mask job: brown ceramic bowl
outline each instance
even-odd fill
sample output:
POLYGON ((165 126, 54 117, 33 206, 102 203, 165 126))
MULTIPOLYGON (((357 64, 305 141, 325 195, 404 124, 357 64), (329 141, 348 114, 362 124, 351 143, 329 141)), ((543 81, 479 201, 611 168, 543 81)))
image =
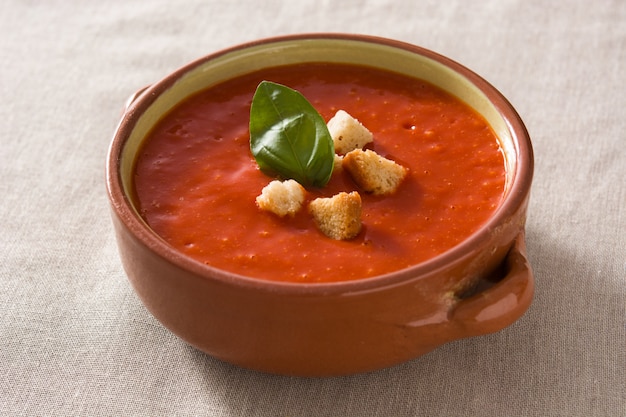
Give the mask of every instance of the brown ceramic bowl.
POLYGON ((217 52, 183 67, 130 99, 110 147, 106 174, 113 221, 122 262, 132 285, 147 308, 164 326, 190 344, 214 357, 239 366, 279 374, 306 376, 340 375, 375 370, 415 358, 449 341, 498 331, 516 321, 530 305, 534 288, 532 273, 525 254, 524 227, 533 170, 533 158, 530 139, 521 119, 507 100, 490 84, 463 66, 433 52, 398 41, 357 35, 316 34, 281 37, 254 42, 217 52), (505 153, 507 182, 504 200, 490 220, 477 232, 457 246, 432 260, 389 274, 356 281, 320 284, 306 284, 271 282, 237 275, 202 264, 176 251, 150 229, 139 214, 131 198, 133 166, 138 149, 151 127, 171 108, 191 94, 219 82, 260 68, 312 61, 329 61, 360 64, 388 69, 426 80, 457 96, 484 116, 497 134, 505 153))

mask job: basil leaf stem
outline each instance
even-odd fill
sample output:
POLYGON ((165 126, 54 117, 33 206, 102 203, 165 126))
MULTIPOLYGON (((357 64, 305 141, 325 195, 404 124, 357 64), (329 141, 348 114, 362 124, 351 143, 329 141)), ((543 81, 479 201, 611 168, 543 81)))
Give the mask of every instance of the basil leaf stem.
POLYGON ((324 187, 330 179, 334 163, 334 148, 333 141, 323 118, 302 94, 288 87, 268 81, 262 81, 258 86, 253 98, 250 113, 250 150, 261 170, 270 175, 278 175, 286 179, 294 179, 304 186, 324 187))

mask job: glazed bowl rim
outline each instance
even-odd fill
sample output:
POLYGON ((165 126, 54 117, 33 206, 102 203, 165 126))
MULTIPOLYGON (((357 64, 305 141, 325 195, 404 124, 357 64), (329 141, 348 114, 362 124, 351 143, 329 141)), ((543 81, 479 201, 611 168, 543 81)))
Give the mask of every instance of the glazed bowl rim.
POLYGON ((271 37, 243 43, 214 52, 197 59, 175 70, 136 95, 128 105, 116 129, 108 151, 105 176, 108 195, 112 210, 131 234, 150 250, 171 263, 195 275, 198 279, 215 280, 227 285, 250 288, 254 290, 294 294, 320 295, 357 293, 400 284, 409 279, 418 279, 436 274, 441 270, 472 255, 473 250, 489 239, 491 234, 523 205, 530 191, 534 166, 533 150, 529 135, 521 118, 508 100, 492 85, 473 71, 451 59, 428 49, 402 41, 369 35, 337 33, 303 33, 271 37), (126 142, 140 116, 154 101, 161 94, 187 73, 197 67, 227 54, 255 47, 290 41, 312 41, 316 40, 335 40, 377 44, 414 53, 435 61, 463 77, 480 90, 497 110, 512 133, 516 155, 515 173, 507 195, 493 215, 479 229, 456 246, 437 256, 416 265, 381 275, 355 280, 320 283, 303 283, 274 281, 241 275, 206 265, 180 252, 160 238, 140 217, 133 207, 133 203, 124 190, 120 173, 121 156, 126 142))

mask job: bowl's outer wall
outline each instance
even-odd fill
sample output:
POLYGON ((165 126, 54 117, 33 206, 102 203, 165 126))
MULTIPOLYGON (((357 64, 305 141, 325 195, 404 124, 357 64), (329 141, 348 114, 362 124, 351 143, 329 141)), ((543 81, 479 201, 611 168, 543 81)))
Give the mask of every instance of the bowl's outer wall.
POLYGON ((513 322, 527 309, 530 298, 519 300, 509 307, 511 314, 497 317, 484 324, 475 316, 454 318, 455 304, 465 302, 454 297, 464 289, 464 283, 496 268, 504 259, 514 239, 521 233, 524 213, 520 212, 483 248, 477 248, 476 256, 462 259, 433 274, 406 279, 392 286, 354 293, 310 294, 291 294, 280 291, 263 291, 202 277, 167 260, 144 245, 114 213, 113 218, 123 265, 136 292, 149 311, 166 327, 193 346, 221 360, 244 367, 277 374, 304 376, 342 375, 373 370, 397 364, 424 354, 445 342, 500 330, 513 322))
MULTIPOLYGON (((315 286, 286 285, 268 282, 251 284, 250 280, 213 272, 176 252, 158 239, 138 217, 125 193, 120 171, 124 142, 132 129, 131 119, 137 116, 126 114, 126 123, 121 123, 110 149, 107 170, 107 185, 111 202, 113 223, 123 266, 135 290, 148 309, 164 326, 195 347, 217 358, 244 367, 279 374, 306 376, 342 375, 379 369, 412 359, 448 341, 500 330, 519 318, 529 306, 532 295, 532 274, 529 268, 522 270, 513 289, 502 285, 495 300, 478 295, 468 301, 457 297, 477 280, 491 273, 504 261, 516 239, 522 240, 532 173, 532 151, 516 156, 524 171, 515 181, 524 182, 510 198, 516 201, 498 224, 489 226, 471 248, 452 260, 427 270, 405 270, 383 279, 373 278, 356 283, 315 286)), ((517 136, 529 142, 521 120, 515 119, 517 136)), ((153 95, 165 89, 166 85, 148 91, 153 95)), ((505 99, 498 97, 499 107, 508 105, 505 99)), ((139 114, 144 103, 131 109, 139 114)), ((518 118, 512 107, 508 112, 518 118)))

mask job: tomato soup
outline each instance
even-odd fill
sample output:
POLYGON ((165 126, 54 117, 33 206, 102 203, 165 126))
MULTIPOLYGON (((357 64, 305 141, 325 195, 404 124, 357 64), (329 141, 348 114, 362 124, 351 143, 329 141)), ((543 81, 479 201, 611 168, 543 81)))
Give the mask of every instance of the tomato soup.
POLYGON ((134 173, 135 197, 140 213, 151 228, 173 247, 192 258, 217 268, 258 279, 306 283, 347 281, 375 276, 412 266, 441 254, 466 239, 488 220, 503 198, 506 175, 503 154, 495 134, 483 118, 459 100, 428 83, 378 69, 339 64, 318 63, 266 69, 219 84, 189 98, 161 119, 144 143, 137 159, 134 173), (359 191, 362 199, 362 230, 354 239, 341 241, 330 239, 318 230, 306 209, 291 217, 282 218, 258 208, 254 200, 272 179, 260 171, 250 151, 248 127, 251 100, 261 80, 273 81, 300 91, 327 121, 340 109, 347 111, 374 134, 374 142, 366 147, 408 168, 409 173, 395 193, 388 196, 374 196, 360 190, 345 171, 336 170, 325 188, 307 188, 307 201, 320 197, 329 197, 341 191, 359 191))

